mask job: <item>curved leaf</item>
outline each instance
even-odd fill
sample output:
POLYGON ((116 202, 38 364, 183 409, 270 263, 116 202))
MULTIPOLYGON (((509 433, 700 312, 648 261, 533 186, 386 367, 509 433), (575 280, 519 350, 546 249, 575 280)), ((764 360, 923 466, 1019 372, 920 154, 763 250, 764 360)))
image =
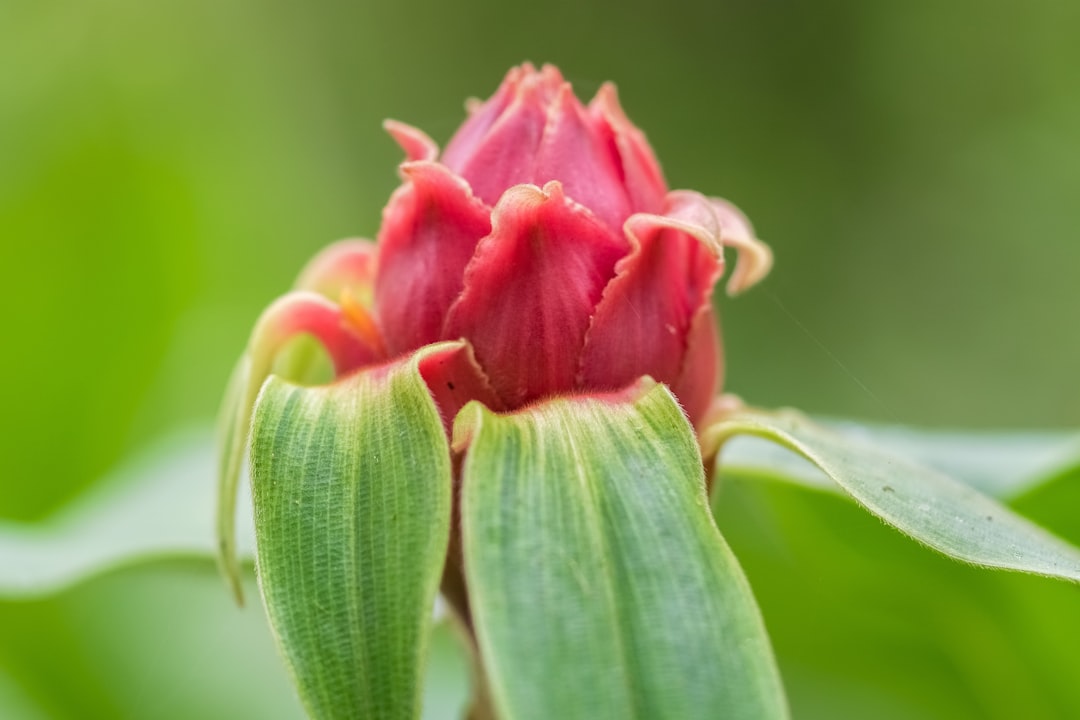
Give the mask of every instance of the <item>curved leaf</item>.
MULTIPOLYGON (((849 440, 873 445, 893 455, 904 457, 958 479, 984 493, 1000 499, 1011 499, 1042 485, 1055 473, 1080 458, 1080 433, 1073 431, 944 430, 859 422, 834 418, 819 417, 813 420, 849 440)), ((767 439, 741 434, 724 445, 724 469, 734 468, 739 472, 763 472, 791 482, 839 492, 839 487, 821 470, 797 455, 767 439)))
MULTIPOLYGON (((163 438, 123 463, 78 499, 49 518, 33 523, 0 521, 0 597, 27 599, 55 594, 85 580, 125 565, 156 559, 177 557, 214 558, 215 544, 212 510, 214 502, 216 453, 212 433, 205 429, 180 431, 163 438)), ((250 560, 253 550, 250 504, 241 497, 239 555, 250 560)))
MULTIPOLYGON (((215 550, 214 527, 206 509, 214 505, 216 448, 209 428, 201 427, 169 434, 128 459, 96 483, 89 492, 46 519, 32 523, 0 520, 0 597, 38 597, 52 594, 114 568, 160 557, 213 557, 215 550)), ((1064 432, 946 432, 822 420, 844 436, 871 442, 887 451, 908 457, 958 478, 995 497, 1010 498, 1022 492, 1035 492, 1053 478, 1051 474, 1080 455, 1080 435, 1064 432)), ((764 472, 785 481, 838 490, 838 486, 814 466, 766 439, 744 436, 724 445, 724 470, 754 474, 764 472)), ((239 492, 239 559, 250 562, 254 546, 249 493, 239 492)))
POLYGON ((648 382, 619 395, 556 399, 512 415, 495 415, 476 403, 464 408, 455 426, 455 447, 468 447, 463 468, 462 515, 465 568, 479 644, 497 708, 504 720, 598 718, 786 718, 786 702, 764 627, 747 581, 709 514, 699 453, 691 428, 667 388, 648 382))
POLYGON ((448 543, 451 475, 449 450, 440 416, 419 373, 420 358, 461 349, 458 343, 430 347, 405 362, 359 372, 326 387, 304 388, 271 376, 260 394, 254 416, 252 442, 252 485, 255 510, 256 563, 268 616, 304 704, 312 718, 414 718, 419 712, 421 675, 431 611, 448 543))
POLYGON ((1037 574, 1080 582, 1080 551, 988 497, 942 473, 893 456, 874 447, 822 428, 795 411, 765 412, 745 408, 704 429, 701 443, 708 458, 729 438, 742 433, 769 439, 805 457, 829 476, 866 509, 909 536, 953 558, 983 566, 1037 574))

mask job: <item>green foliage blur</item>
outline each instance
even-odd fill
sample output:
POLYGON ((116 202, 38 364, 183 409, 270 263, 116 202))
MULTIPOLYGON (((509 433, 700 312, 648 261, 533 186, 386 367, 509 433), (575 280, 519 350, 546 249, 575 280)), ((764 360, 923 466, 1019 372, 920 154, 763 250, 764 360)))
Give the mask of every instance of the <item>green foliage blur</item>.
MULTIPOLYGON (((606 79, 616 80, 629 115, 648 133, 672 185, 725 196, 745 210, 777 254, 777 270, 763 286, 738 299, 719 298, 726 342, 727 388, 762 406, 795 405, 810 412, 917 425, 1018 428, 1080 425, 1080 282, 1080 89, 1080 4, 1070 0, 869 3, 858 0, 719 0, 565 3, 225 0, 5 0, 0 6, 0 304, 6 340, 0 360, 5 416, 0 434, 0 518, 33 522, 60 507, 132 452, 169 429, 211 420, 228 372, 259 310, 289 286, 305 259, 333 239, 375 235, 401 153, 379 128, 384 116, 415 124, 443 143, 463 118, 462 99, 492 93, 507 68, 526 59, 556 63, 586 98, 606 79)), ((0 604, 0 698, 25 694, 50 717, 165 717, 122 702, 101 668, 136 648, 123 632, 155 608, 168 616, 149 623, 194 623, 200 604, 182 600, 192 591, 207 603, 215 581, 208 567, 130 571, 53 601, 0 604)), ((986 699, 995 679, 980 676, 963 696, 986 699)), ((879 697, 853 677, 850 698, 879 697)))

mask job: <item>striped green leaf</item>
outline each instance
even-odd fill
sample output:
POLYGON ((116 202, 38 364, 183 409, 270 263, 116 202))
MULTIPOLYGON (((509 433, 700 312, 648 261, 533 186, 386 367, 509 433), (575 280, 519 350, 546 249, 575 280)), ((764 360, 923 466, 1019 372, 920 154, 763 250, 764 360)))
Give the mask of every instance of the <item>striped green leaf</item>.
POLYGON ((867 510, 914 539, 953 558, 980 566, 1018 571, 1080 582, 1080 550, 1055 536, 978 491, 939 472, 887 453, 875 447, 818 426, 796 411, 767 412, 746 408, 718 422, 703 432, 702 443, 707 455, 713 454, 730 437, 742 434, 769 439, 803 456, 821 470, 867 510))
POLYGON ((498 715, 504 720, 626 718, 691 720, 695 718, 762 719, 787 717, 786 703, 764 626, 747 581, 709 514, 700 456, 692 430, 666 387, 646 383, 618 396, 556 399, 512 415, 495 415, 475 403, 461 412, 455 427, 455 447, 468 448, 463 471, 463 528, 464 558, 478 640, 498 715))
MULTIPOLYGON (((449 450, 440 415, 421 378, 417 357, 397 365, 361 372, 330 386, 306 388, 271 377, 261 391, 254 415, 252 447, 252 483, 255 512, 256 560, 262 594, 274 633, 308 713, 316 720, 345 718, 408 719, 419 715, 421 675, 431 611, 446 550, 449 530, 451 473, 449 450)), ((436 345, 422 352, 439 351, 436 345)))

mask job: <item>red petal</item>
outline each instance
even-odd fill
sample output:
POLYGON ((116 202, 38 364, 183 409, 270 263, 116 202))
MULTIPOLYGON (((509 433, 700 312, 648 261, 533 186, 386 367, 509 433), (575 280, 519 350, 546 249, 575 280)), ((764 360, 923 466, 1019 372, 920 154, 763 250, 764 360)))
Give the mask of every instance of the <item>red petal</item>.
POLYGON ((462 290, 464 272, 479 239, 490 233, 490 209, 472 195, 467 184, 439 163, 419 162, 401 165, 407 183, 395 192, 384 212, 379 238, 379 270, 375 286, 376 307, 388 353, 393 356, 439 340, 448 308, 462 290))
POLYGON ((514 185, 533 181, 536 155, 547 121, 547 98, 554 92, 548 85, 554 78, 545 67, 545 73, 524 73, 513 88, 514 94, 509 104, 480 140, 458 153, 456 146, 448 149, 443 158, 443 162, 467 181, 477 196, 490 205, 496 204, 505 189, 514 185))
MULTIPOLYGON (((615 388, 623 386, 646 374, 670 386, 679 380, 695 314, 710 303, 713 286, 722 272, 722 258, 719 253, 719 228, 708 200, 698 194, 684 191, 669 193, 667 215, 636 214, 626 222, 626 231, 633 246, 631 253, 618 264, 615 277, 605 290, 589 330, 582 359, 580 381, 582 388, 615 388)), ((685 405, 690 400, 679 397, 685 405)))
POLYGON ((589 320, 618 259, 630 249, 626 241, 608 230, 584 208, 566 199, 558 182, 548 183, 543 190, 526 184, 508 189, 493 212, 493 232, 478 245, 476 255, 466 271, 464 291, 447 317, 446 338, 468 337, 499 396, 511 409, 540 396, 572 390, 589 320))
POLYGON ((440 344, 437 349, 421 356, 419 370, 441 412, 444 425, 449 436, 455 418, 462 407, 471 400, 478 400, 492 410, 501 411, 504 407, 477 361, 470 345, 466 342, 440 344))
POLYGON ((377 247, 375 243, 362 239, 341 240, 323 249, 307 264, 295 283, 296 289, 316 292, 331 300, 338 300, 343 290, 348 290, 358 302, 367 307, 372 306, 377 263, 377 247))
POLYGON ((338 376, 382 359, 378 346, 378 337, 371 337, 371 328, 365 326, 366 318, 358 317, 320 295, 310 292, 294 291, 278 299, 263 312, 252 335, 248 350, 259 366, 269 368, 274 356, 287 341, 298 335, 307 334, 314 336, 324 347, 333 363, 338 376))
POLYGON ((610 134, 621 163, 623 179, 634 211, 655 213, 662 212, 667 188, 660 166, 643 132, 633 124, 625 114, 619 102, 615 86, 606 82, 590 103, 589 110, 598 126, 610 134))
POLYGON ((689 420, 697 427, 708 411, 722 383, 723 373, 723 356, 721 350, 716 317, 711 302, 698 310, 691 322, 684 361, 678 377, 671 385, 672 391, 680 401, 689 420))
POLYGON ((729 295, 735 295, 762 281, 772 267, 773 257, 770 248, 757 238, 749 221, 743 213, 731 203, 720 198, 709 198, 720 223, 722 232, 721 241, 725 247, 734 247, 738 254, 735 268, 728 280, 727 291, 729 295))
POLYGON ((467 157, 473 153, 476 147, 511 103, 515 96, 523 75, 536 72, 533 66, 527 63, 521 67, 511 68, 496 92, 490 99, 482 103, 474 100, 469 106, 470 116, 452 137, 443 153, 442 162, 452 169, 458 170, 467 157))
POLYGON ((400 122, 388 119, 384 121, 383 126, 386 130, 405 152, 408 161, 434 161, 438 155, 438 146, 427 134, 417 128, 400 122))
POLYGON ((563 83, 549 109, 547 124, 537 155, 535 167, 531 181, 540 184, 552 180, 560 181, 568 197, 588 207, 599 219, 618 230, 631 212, 630 202, 622 182, 620 169, 615 159, 606 150, 603 137, 595 132, 584 108, 574 95, 569 83, 563 83))

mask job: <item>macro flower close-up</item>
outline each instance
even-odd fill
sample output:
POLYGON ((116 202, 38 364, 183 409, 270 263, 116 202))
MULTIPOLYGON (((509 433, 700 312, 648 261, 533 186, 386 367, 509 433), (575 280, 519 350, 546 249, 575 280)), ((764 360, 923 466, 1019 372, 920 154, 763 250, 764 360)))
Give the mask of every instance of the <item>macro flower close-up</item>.
POLYGON ((375 241, 349 240, 332 245, 310 262, 294 289, 264 311, 231 381, 223 412, 219 528, 221 566, 240 600, 240 573, 234 544, 237 489, 249 444, 258 577, 268 617, 303 704, 312 718, 415 716, 430 606, 438 585, 474 657, 471 718, 629 717, 643 704, 645 717, 786 718, 787 701, 761 616, 742 570, 715 526, 707 501, 718 453, 733 435, 758 435, 802 455, 871 513, 931 547, 970 563, 1080 580, 1080 552, 950 478, 830 433, 793 411, 759 411, 720 391, 722 359, 712 294, 731 246, 739 254, 727 288, 734 294, 764 278, 773 255, 731 203, 687 190, 670 190, 644 134, 627 119, 609 83, 583 106, 556 67, 513 67, 491 99, 468 103, 469 116, 442 152, 424 132, 394 120, 384 125, 407 155, 375 241), (332 364, 333 378, 312 382, 316 351, 294 341, 313 337, 332 364))
POLYGON ((272 354, 294 334, 315 335, 330 353, 338 375, 398 358, 436 341, 465 339, 474 357, 424 375, 449 420, 466 401, 478 398, 494 410, 511 410, 552 395, 622 389, 646 374, 670 387, 693 423, 700 421, 719 387, 721 356, 711 297, 724 268, 724 246, 741 253, 728 289, 735 294, 766 275, 772 260, 768 248, 754 237, 749 221, 729 202, 687 190, 670 191, 644 134, 626 118, 610 83, 585 107, 556 68, 525 65, 511 70, 492 99, 470 103, 470 116, 442 152, 424 132, 391 120, 385 126, 408 156, 399 169, 404 183, 388 202, 376 243, 349 240, 328 248, 302 275, 299 290, 272 307, 254 340, 255 355, 272 354))
POLYGON ((1080 19, 1073 0, 807 4, 688 0, 665 3, 390 3, 175 0, 0 2, 0 259, 6 334, 0 474, 0 720, 792 720, 1055 720, 1080 716, 1080 432, 1076 193, 1080 191, 1080 108, 1075 87, 1080 19))

